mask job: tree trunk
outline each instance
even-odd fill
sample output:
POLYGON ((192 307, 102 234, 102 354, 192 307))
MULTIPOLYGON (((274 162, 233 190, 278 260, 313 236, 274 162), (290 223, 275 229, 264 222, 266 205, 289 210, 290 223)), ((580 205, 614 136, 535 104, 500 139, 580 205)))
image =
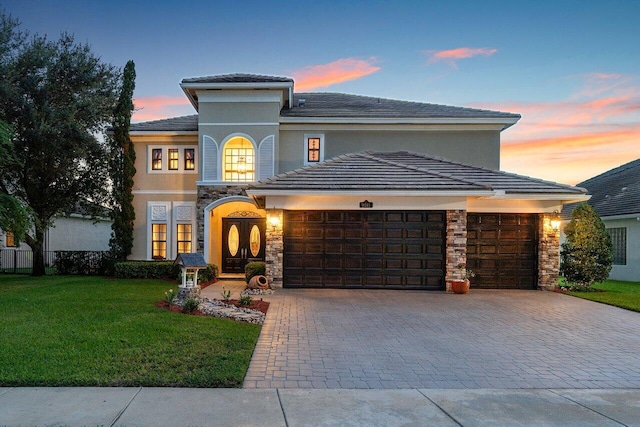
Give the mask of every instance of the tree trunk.
POLYGON ((41 230, 36 224, 34 239, 28 239, 27 243, 30 245, 33 253, 33 267, 32 276, 43 276, 46 272, 45 268, 44 255, 44 230, 41 230))

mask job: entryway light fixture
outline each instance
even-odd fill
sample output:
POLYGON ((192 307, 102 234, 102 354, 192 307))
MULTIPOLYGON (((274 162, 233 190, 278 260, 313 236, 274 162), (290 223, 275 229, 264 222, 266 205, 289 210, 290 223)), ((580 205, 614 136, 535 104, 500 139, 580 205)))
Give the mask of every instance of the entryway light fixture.
POLYGON ((274 231, 277 229, 280 224, 280 220, 278 215, 271 215, 269 221, 274 231))
POLYGON ((558 210, 554 210, 554 211, 550 219, 550 221, 551 225, 554 230, 559 230, 561 223, 561 219, 558 210))
POLYGON ((237 167, 238 173, 243 174, 245 174, 247 170, 247 164, 246 159, 244 156, 240 156, 237 163, 237 167))

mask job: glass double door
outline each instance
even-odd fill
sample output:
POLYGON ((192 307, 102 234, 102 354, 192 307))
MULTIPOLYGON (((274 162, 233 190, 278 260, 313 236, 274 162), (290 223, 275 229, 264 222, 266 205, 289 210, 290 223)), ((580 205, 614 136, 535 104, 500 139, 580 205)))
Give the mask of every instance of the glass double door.
POLYGON ((265 230, 266 222, 265 218, 222 218, 222 273, 244 273, 244 268, 248 262, 259 261, 265 261, 265 230))

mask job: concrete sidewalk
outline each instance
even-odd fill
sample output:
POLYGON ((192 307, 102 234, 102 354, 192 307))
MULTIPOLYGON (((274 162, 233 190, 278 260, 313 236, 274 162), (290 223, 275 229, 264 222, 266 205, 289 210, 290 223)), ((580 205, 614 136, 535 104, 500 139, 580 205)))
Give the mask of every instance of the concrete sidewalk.
POLYGON ((402 389, 398 390, 312 389, 200 389, 178 388, 19 388, 0 388, 0 426, 279 426, 573 426, 640 426, 640 389, 402 389))

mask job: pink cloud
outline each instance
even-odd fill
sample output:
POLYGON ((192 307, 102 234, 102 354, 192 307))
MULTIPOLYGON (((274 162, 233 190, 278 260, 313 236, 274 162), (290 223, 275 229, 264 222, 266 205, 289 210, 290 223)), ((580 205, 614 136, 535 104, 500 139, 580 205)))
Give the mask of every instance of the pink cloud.
POLYGON ((136 122, 156 120, 171 117, 194 114, 195 112, 186 96, 174 96, 158 95, 160 96, 140 97, 134 99, 135 110, 132 117, 132 121, 136 122))
POLYGON ((430 50, 421 51, 429 57, 428 63, 430 63, 442 61, 447 63, 454 68, 457 68, 456 60, 471 58, 479 55, 490 56, 496 53, 498 49, 492 48, 475 48, 462 47, 454 49, 438 51, 430 50))
POLYGON ((372 57, 366 60, 354 58, 343 58, 327 64, 308 66, 291 73, 294 78, 296 91, 306 91, 329 86, 360 78, 379 71, 381 68, 374 65, 378 58, 372 57))
POLYGON ((476 107, 521 113, 522 117, 519 123, 503 133, 501 166, 505 170, 571 184, 579 182, 619 165, 640 157, 640 128, 638 112, 640 112, 640 84, 629 76, 593 73, 582 75, 583 87, 563 101, 536 103, 513 102, 501 104, 480 104, 476 107))

